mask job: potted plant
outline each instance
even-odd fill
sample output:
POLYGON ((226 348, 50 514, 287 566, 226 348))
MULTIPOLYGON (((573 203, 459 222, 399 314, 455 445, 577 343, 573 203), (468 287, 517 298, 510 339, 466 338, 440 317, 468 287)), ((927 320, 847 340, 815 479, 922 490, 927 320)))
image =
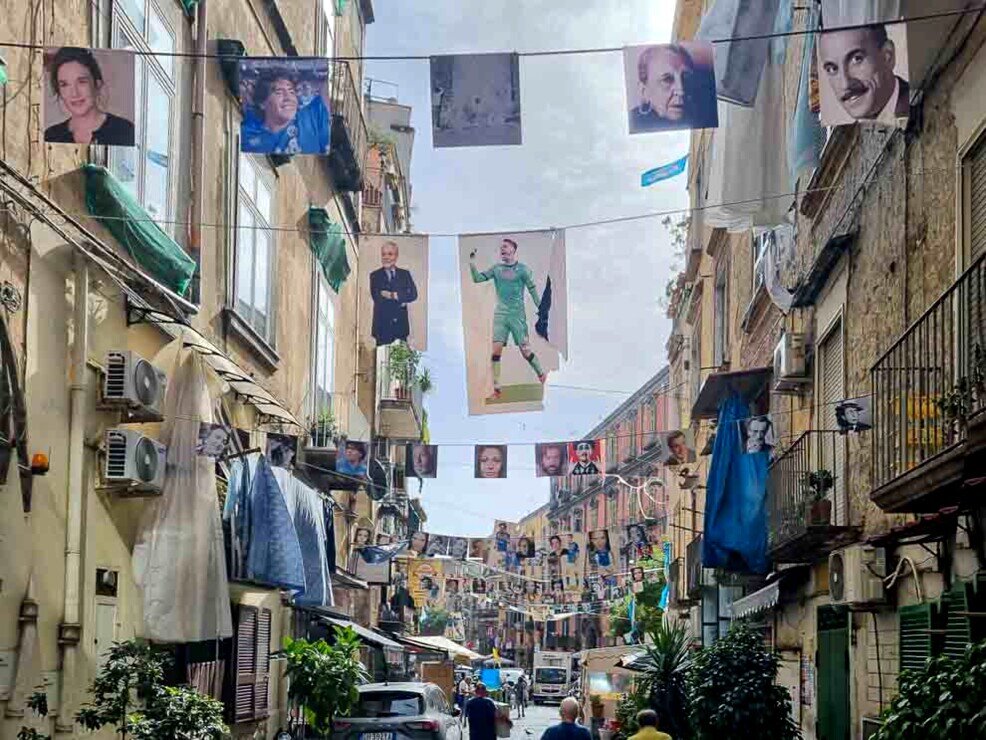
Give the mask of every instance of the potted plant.
POLYGON ((418 376, 417 381, 418 386, 422 393, 422 394, 426 394, 432 391, 434 387, 433 381, 430 374, 430 370, 427 368, 423 368, 418 376))
POLYGON ((396 342, 389 346, 388 371, 395 384, 395 396, 402 401, 410 398, 410 391, 412 384, 417 378, 417 368, 420 361, 420 353, 412 349, 405 342, 396 342))
POLYGON ((834 484, 834 477, 828 469, 820 469, 813 472, 805 473, 803 481, 806 490, 808 507, 807 525, 829 525, 831 521, 832 500, 826 496, 834 484))
POLYGON ((310 426, 310 445, 314 448, 325 448, 331 446, 337 433, 334 416, 330 407, 326 406, 318 411, 310 426))
POLYGON ((604 705, 601 697, 597 694, 591 694, 590 697, 591 714, 594 719, 601 719, 604 715, 604 705))

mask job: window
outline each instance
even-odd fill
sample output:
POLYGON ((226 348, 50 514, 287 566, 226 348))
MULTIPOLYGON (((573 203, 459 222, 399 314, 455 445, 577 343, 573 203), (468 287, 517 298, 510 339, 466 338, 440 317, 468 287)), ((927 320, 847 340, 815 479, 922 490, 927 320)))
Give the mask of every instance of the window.
MULTIPOLYGON (((819 399, 819 416, 822 429, 833 430, 838 428, 835 413, 836 404, 845 397, 845 375, 842 321, 839 318, 824 336, 818 347, 819 399)), ((845 489, 845 439, 841 435, 824 434, 821 448, 821 468, 831 471, 834 478, 834 484, 831 491, 833 515, 833 524, 844 524, 847 520, 845 489)))
POLYGON ((268 169, 250 156, 241 154, 239 159, 238 224, 236 255, 235 311, 268 345, 275 345, 275 330, 273 308, 274 265, 272 220, 273 196, 271 177, 268 169))
POLYGON ((768 249, 772 248, 772 244, 775 239, 773 231, 752 237, 752 245, 753 263, 754 267, 753 274, 753 290, 751 298, 755 297, 757 292, 764 284, 765 274, 764 270, 765 266, 765 262, 764 257, 768 249))
POLYGON ((269 704, 268 698, 271 625, 271 610, 247 606, 240 606, 238 612, 238 621, 235 638, 235 683, 234 722, 238 723, 266 718, 268 714, 269 704))
MULTIPOLYGON (((728 262, 724 260, 718 260, 716 266, 713 313, 714 323, 714 352, 713 365, 718 368, 727 362, 729 353, 728 340, 729 329, 728 312, 728 262)), ((756 280, 754 286, 755 290, 757 286, 756 280)))
POLYGON ((317 30, 317 43, 318 54, 322 56, 333 57, 335 50, 334 42, 335 40, 335 26, 336 14, 335 7, 338 0, 321 0, 322 11, 317 30))
MULTIPOLYGON (((135 196, 151 217, 164 221, 172 220, 171 195, 174 158, 172 128, 176 95, 176 57, 139 55, 135 59, 135 108, 136 148, 109 147, 108 168, 135 196)), ((147 52, 172 53, 176 48, 176 35, 152 0, 119 0, 112 5, 111 48, 147 52)), ((174 231, 171 224, 163 223, 163 227, 170 233, 174 231)))
POLYGON ((963 170, 965 208, 965 251, 968 261, 963 267, 968 267, 986 253, 986 139, 982 139, 971 151, 965 159, 963 170))
POLYGON ((320 269, 316 268, 317 278, 317 299, 314 373, 315 373, 314 385, 315 391, 314 398, 316 418, 323 411, 331 410, 331 396, 334 384, 334 326, 335 316, 330 287, 320 269))

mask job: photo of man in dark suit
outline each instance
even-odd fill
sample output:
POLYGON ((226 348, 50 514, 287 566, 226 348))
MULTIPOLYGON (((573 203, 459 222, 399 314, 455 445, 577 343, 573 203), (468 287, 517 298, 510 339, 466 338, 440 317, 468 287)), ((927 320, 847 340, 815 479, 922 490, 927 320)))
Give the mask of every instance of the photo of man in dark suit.
POLYGON ((378 345, 388 345, 398 340, 407 341, 410 331, 410 325, 408 315, 408 305, 418 299, 418 291, 410 271, 396 266, 400 251, 395 241, 386 241, 381 248, 381 267, 370 273, 370 292, 373 303, 372 334, 378 345))

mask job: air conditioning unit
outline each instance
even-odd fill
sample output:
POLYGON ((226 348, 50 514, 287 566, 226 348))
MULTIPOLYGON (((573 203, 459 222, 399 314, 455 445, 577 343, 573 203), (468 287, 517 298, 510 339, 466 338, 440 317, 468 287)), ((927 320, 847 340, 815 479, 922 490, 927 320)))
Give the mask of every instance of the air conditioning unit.
POLYGON ((773 364, 774 390, 783 393, 797 392, 801 390, 803 386, 811 382, 811 378, 808 372, 807 351, 807 342, 804 334, 784 332, 774 351, 773 364))
POLYGON ((103 403, 115 406, 123 406, 134 416, 144 420, 162 420, 162 410, 167 384, 167 375, 145 359, 128 350, 112 350, 107 353, 105 361, 105 376, 103 388, 103 403))
POLYGON ((885 602, 886 598, 883 579, 886 575, 886 549, 861 545, 856 545, 831 553, 829 557, 829 587, 830 597, 833 604, 859 605, 885 602))
POLYGON ((161 492, 164 483, 167 449, 164 445, 136 430, 117 428, 106 431, 106 457, 104 477, 109 484, 126 484, 132 487, 134 491, 152 494, 161 492))

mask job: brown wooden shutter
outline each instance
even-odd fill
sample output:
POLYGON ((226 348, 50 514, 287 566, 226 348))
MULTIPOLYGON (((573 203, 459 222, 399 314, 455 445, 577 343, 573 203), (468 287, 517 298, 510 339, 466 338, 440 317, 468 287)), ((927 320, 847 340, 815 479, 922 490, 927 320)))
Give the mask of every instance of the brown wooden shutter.
POLYGON ((967 162, 969 174, 968 186, 969 190, 969 198, 968 231, 969 235, 970 265, 980 256, 986 253, 986 141, 981 141, 969 155, 967 162))
POLYGON ((271 610, 264 609, 260 611, 257 627, 256 652, 255 662, 256 666, 255 699, 255 717, 259 718, 268 716, 269 710, 269 673, 271 629, 271 610))
MULTIPOLYGON (((821 390, 820 397, 820 410, 821 428, 829 431, 837 429, 835 409, 837 403, 845 398, 843 328, 841 318, 826 335, 819 348, 819 369, 821 390)), ((829 434, 823 434, 821 440, 821 467, 830 471, 834 477, 834 485, 831 495, 833 503, 833 524, 844 525, 848 523, 848 513, 846 509, 845 482, 845 440, 840 436, 829 434)))
POLYGON ((265 718, 269 710, 269 673, 271 626, 271 610, 247 606, 240 606, 235 642, 235 678, 234 723, 240 723, 265 718))

